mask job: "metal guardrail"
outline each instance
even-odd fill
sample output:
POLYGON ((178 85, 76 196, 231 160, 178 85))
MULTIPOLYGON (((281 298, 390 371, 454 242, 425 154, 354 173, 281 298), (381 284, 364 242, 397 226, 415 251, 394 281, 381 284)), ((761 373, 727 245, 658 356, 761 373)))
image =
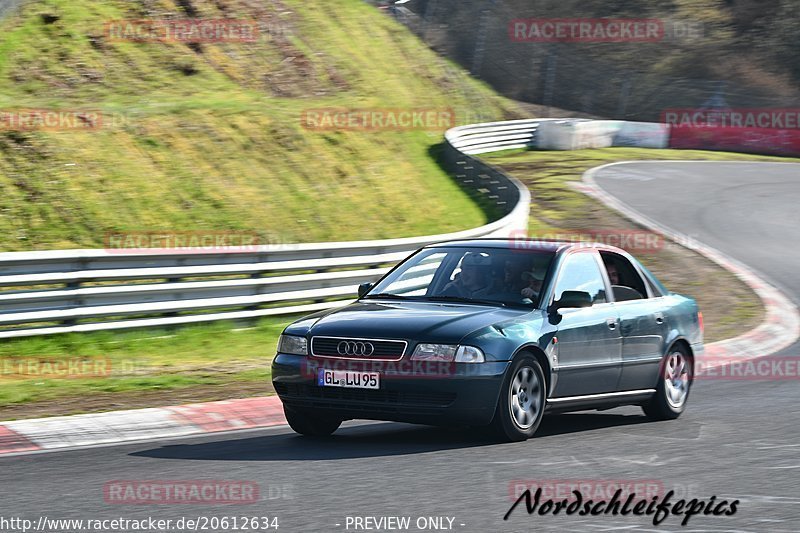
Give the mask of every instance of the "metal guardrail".
POLYGON ((496 150, 532 146, 539 120, 520 120, 507 122, 479 124, 453 128, 445 133, 443 163, 462 187, 478 195, 500 215, 498 219, 486 225, 454 233, 387 240, 263 246, 239 250, 182 252, 105 250, 94 249, 0 253, 0 338, 170 325, 316 311, 343 305, 351 300, 361 282, 373 281, 421 246, 447 240, 509 235, 510 231, 527 228, 531 197, 525 185, 470 155, 496 150))
POLYGON ((542 122, 563 119, 526 119, 498 122, 477 124, 458 127, 449 130, 446 134, 449 144, 462 153, 471 155, 507 149, 526 148, 535 146, 537 127, 542 122))

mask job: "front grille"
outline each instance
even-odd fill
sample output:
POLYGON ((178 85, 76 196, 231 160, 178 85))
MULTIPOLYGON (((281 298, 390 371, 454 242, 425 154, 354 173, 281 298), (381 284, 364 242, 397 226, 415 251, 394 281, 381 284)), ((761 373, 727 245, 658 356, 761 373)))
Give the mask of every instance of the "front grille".
POLYGON ((354 389, 335 387, 321 387, 302 384, 274 382, 276 392, 283 397, 310 400, 331 400, 400 405, 433 406, 442 407, 450 405, 456 398, 456 394, 452 392, 432 391, 401 391, 354 389))
POLYGON ((353 359, 376 360, 400 360, 406 351, 407 341, 397 340, 369 339, 350 338, 324 337, 318 336, 311 339, 311 352, 313 356, 330 357, 344 357, 353 359), (343 343, 352 343, 367 344, 373 347, 369 355, 353 354, 341 354, 338 347, 343 343))

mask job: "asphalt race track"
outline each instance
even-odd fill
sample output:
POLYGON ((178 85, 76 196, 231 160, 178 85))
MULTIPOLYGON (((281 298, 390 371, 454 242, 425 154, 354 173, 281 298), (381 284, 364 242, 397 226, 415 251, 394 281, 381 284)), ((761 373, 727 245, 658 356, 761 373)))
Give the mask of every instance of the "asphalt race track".
POLYGON ((800 265, 800 234, 797 230, 800 219, 800 164, 789 163, 711 162, 643 163, 615 165, 600 169, 593 176, 599 186, 631 207, 681 233, 686 234, 729 255, 761 273, 763 278, 782 289, 796 304, 800 306, 800 277, 797 272, 800 265))
MULTIPOLYGON (((3 493, 4 515, 31 518, 168 518, 208 516, 278 516, 281 531, 355 531, 345 527, 347 516, 401 516, 453 518, 453 531, 595 531, 621 527, 628 531, 796 531, 800 529, 800 408, 800 384, 795 380, 767 382, 739 381, 698 381, 692 393, 688 411, 678 421, 651 423, 635 407, 546 418, 538 438, 519 444, 492 444, 467 432, 388 423, 348 422, 331 440, 306 440, 283 428, 193 438, 0 458, 2 487, 15 486, 14 494, 3 493), (608 481, 648 484, 675 490, 675 498, 740 499, 735 516, 694 516, 684 528, 679 517, 669 516, 656 528, 650 516, 528 516, 522 505, 504 522, 515 480, 585 481, 599 486, 608 481), (104 500, 103 485, 110 480, 173 480, 177 479, 249 480, 259 483, 262 501, 249 505, 110 505, 104 500)), ((800 303, 800 245, 795 223, 800 199, 800 165, 725 163, 637 163, 605 169, 595 175, 597 184, 637 210, 678 231, 684 232, 750 265, 800 303)), ((787 356, 799 353, 796 345, 785 352, 787 356)))

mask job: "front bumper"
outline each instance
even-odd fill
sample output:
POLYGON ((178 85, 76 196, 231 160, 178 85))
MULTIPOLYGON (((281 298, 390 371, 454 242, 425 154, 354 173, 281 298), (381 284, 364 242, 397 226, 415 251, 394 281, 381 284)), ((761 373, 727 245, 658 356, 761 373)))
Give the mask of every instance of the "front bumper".
POLYGON ((408 360, 377 365, 356 363, 278 353, 272 363, 272 378, 275 389, 283 403, 288 406, 310 409, 345 419, 369 419, 440 425, 486 425, 492 421, 508 362, 458 363, 418 367, 408 360), (374 390, 319 386, 315 375, 320 367, 343 369, 346 363, 347 369, 380 372, 380 389, 374 390))

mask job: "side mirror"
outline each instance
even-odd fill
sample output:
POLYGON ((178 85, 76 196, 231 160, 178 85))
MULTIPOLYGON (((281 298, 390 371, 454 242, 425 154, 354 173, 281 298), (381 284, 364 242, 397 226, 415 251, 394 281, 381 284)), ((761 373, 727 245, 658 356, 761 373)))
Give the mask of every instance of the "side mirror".
POLYGON ((361 298, 367 294, 371 289, 373 287, 373 283, 365 282, 367 283, 363 283, 358 286, 358 297, 361 298))
POLYGON ((580 308, 591 307, 593 303, 591 295, 587 292, 583 291, 564 291, 560 300, 553 302, 553 303, 550 309, 551 312, 557 312, 562 309, 567 308, 580 308))

